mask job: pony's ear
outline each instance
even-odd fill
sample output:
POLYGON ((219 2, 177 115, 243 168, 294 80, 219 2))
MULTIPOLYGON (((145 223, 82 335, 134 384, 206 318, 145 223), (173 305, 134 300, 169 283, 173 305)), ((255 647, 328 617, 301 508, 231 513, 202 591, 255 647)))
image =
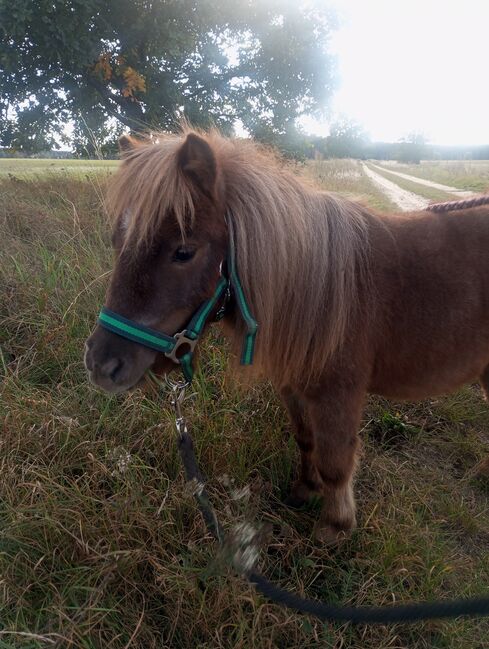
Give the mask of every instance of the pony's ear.
POLYGON ((179 152, 178 159, 180 167, 185 176, 190 180, 205 194, 212 197, 214 195, 217 173, 217 166, 215 157, 211 148, 205 139, 193 133, 189 133, 186 138, 179 152))
POLYGON ((141 145, 141 142, 137 139, 129 135, 124 134, 118 139, 119 152, 122 157, 129 154, 136 148, 141 145))

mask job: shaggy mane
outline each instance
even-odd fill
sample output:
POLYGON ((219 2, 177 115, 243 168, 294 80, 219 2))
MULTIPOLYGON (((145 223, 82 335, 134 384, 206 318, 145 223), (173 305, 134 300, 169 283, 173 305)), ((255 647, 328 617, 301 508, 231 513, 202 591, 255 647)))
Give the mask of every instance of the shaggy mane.
MULTIPOLYGON (((358 294, 368 295, 365 284, 368 280, 367 256, 368 244, 366 210, 359 205, 309 186, 305 180, 295 175, 271 152, 250 141, 225 138, 215 131, 202 134, 213 150, 224 185, 226 209, 234 224, 238 272, 252 311, 259 324, 254 363, 278 386, 307 383, 318 379, 333 355, 344 342, 348 323, 361 301, 358 294)), ((178 167, 177 154, 187 134, 196 130, 185 128, 181 135, 159 135, 156 143, 137 147, 126 156, 112 183, 108 198, 109 211, 119 217, 128 209, 131 213, 126 239, 127 244, 137 246, 150 242, 163 221, 170 213, 177 219, 183 234, 187 222, 195 218, 194 199, 189 181, 178 167)), ((242 344, 243 326, 239 318, 231 335, 234 350, 238 355, 242 344)))

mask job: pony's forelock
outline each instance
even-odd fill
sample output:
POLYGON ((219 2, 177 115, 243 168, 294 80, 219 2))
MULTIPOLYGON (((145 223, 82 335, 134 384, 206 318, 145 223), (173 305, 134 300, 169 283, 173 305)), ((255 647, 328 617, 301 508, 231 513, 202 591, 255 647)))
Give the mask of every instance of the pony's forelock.
POLYGON ((182 144, 182 136, 166 134, 160 134, 147 144, 142 144, 125 153, 123 162, 110 184, 106 203, 109 214, 115 219, 125 214, 127 219, 125 230, 125 243, 136 250, 141 246, 150 244, 161 227, 163 221, 171 215, 177 222, 184 238, 186 225, 193 222, 195 211, 194 201, 190 185, 179 167, 177 160, 178 151, 182 144))

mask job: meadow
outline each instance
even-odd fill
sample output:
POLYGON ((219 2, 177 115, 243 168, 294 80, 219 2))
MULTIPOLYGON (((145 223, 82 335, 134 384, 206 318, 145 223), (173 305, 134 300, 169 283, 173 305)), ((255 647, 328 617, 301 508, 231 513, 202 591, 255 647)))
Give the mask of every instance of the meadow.
MULTIPOLYGON (((76 164, 77 173, 61 168, 66 162, 23 165, 16 161, 0 161, 0 649, 54 647, 84 649, 162 648, 399 649, 484 649, 489 635, 488 619, 462 619, 393 626, 357 626, 325 624, 267 602, 233 572, 225 556, 207 532, 183 478, 167 396, 153 384, 128 395, 110 397, 93 389, 88 383, 82 361, 84 341, 95 322, 111 267, 110 227, 103 209, 103 194, 113 163, 76 164)), ((219 518, 227 531, 240 521, 264 528, 258 568, 283 587, 309 597, 344 604, 373 605, 486 594, 489 581, 489 478, 477 471, 489 453, 489 408, 476 384, 457 393, 415 404, 397 404, 371 397, 362 426, 363 452, 355 487, 359 510, 359 527, 337 550, 323 547, 311 538, 318 507, 296 512, 281 504, 295 475, 297 453, 282 406, 268 384, 243 385, 231 375, 225 343, 216 328, 205 342, 197 377, 184 407, 219 518)), ((353 160, 310 163, 298 170, 318 185, 356 199, 380 210, 394 209, 353 160)))

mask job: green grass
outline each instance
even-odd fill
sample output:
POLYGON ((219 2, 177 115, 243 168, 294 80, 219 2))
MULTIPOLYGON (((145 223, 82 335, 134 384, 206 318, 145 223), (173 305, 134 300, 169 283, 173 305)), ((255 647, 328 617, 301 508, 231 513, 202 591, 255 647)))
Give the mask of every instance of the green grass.
MULTIPOLYGON (((46 177, 0 178, 0 449, 0 649, 53 647, 94 648, 325 648, 374 649, 393 647, 483 649, 489 633, 488 620, 437 621, 411 626, 378 627, 326 625, 268 603, 233 573, 206 530, 184 481, 176 447, 172 416, 165 397, 150 389, 112 398, 89 387, 83 366, 83 345, 102 302, 111 259, 108 225, 100 204, 107 175, 81 177, 60 173, 46 177)), ((360 526, 351 539, 334 551, 316 544, 310 535, 317 512, 292 512, 280 503, 294 476, 297 454, 282 407, 268 384, 240 387, 230 374, 225 344, 216 330, 205 343, 201 365, 185 408, 218 517, 228 531, 239 521, 267 527, 260 553, 260 569, 288 590, 330 601, 366 605, 486 593, 489 580, 489 517, 487 484, 473 477, 473 467, 487 455, 489 410, 476 386, 454 395, 413 405, 370 399, 363 424, 364 453, 356 484, 360 526), (249 486, 249 496, 233 500, 234 490, 249 486)), ((355 195, 352 175, 335 173, 335 191, 355 195)), ((363 177, 357 176, 358 194, 376 201, 363 177)))
POLYGON ((470 190, 483 193, 489 192, 489 161, 480 161, 424 161, 420 164, 395 164, 394 170, 409 174, 417 177, 465 190, 470 190))

